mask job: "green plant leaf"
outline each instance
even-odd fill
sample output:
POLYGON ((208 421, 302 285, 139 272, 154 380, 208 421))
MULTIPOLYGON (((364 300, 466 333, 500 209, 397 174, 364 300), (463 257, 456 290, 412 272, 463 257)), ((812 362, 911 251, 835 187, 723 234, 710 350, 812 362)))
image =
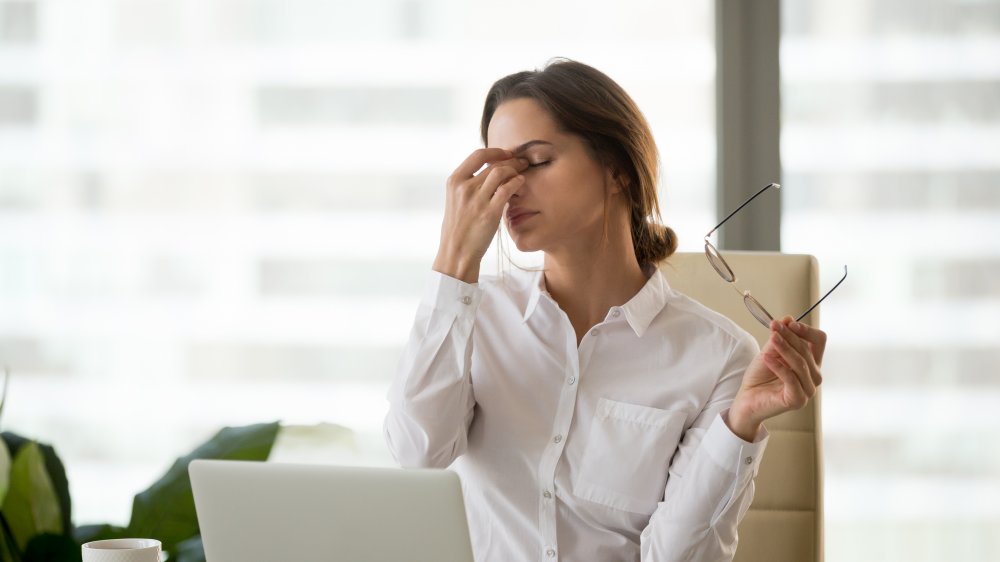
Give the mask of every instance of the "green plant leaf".
POLYGON ((3 514, 9 526, 18 549, 24 551, 33 536, 44 533, 63 534, 63 529, 59 503, 56 492, 46 470, 44 458, 38 443, 29 443, 21 448, 14 457, 12 465, 9 489, 2 508, 3 514))
POLYGON ((0 436, 7 446, 12 457, 16 456, 20 449, 24 446, 35 441, 11 432, 2 432, 0 436))
MULTIPOLYGON (((72 505, 68 482, 64 466, 53 447, 47 444, 37 443, 45 460, 45 466, 59 500, 60 507, 64 532, 69 532, 72 528, 72 505)), ((24 445, 36 442, 13 433, 5 432, 0 435, 7 445, 13 458, 19 451, 24 445)))
POLYGON ((61 518, 61 527, 64 534, 69 534, 73 527, 72 522, 72 505, 67 475, 63 464, 52 446, 44 444, 38 444, 45 460, 45 466, 50 479, 55 491, 59 503, 61 518))
POLYGON ((95 524, 89 525, 77 526, 73 531, 72 535, 77 544, 82 545, 88 542, 102 540, 124 538, 130 538, 126 528, 107 524, 95 524))
POLYGON ((6 562, 10 561, 12 562, 21 560, 20 553, 14 546, 8 536, 7 527, 2 515, 0 513, 0 523, 3 527, 0 531, 0 561, 6 562))
POLYGON ((2 506, 9 487, 10 475, 12 460, 6 443, 0 440, 0 506, 2 506))
POLYGON ((178 459, 163 477, 149 488, 135 496, 128 532, 133 536, 159 539, 165 551, 173 554, 178 543, 198 534, 199 530, 188 471, 189 462, 196 459, 217 459, 262 461, 268 458, 280 426, 278 422, 231 428, 227 427, 221 430, 211 439, 187 455, 178 459))
POLYGON ((70 537, 66 535, 45 533, 34 537, 29 542, 25 551, 23 561, 28 562, 82 562, 82 552, 79 545, 70 537))

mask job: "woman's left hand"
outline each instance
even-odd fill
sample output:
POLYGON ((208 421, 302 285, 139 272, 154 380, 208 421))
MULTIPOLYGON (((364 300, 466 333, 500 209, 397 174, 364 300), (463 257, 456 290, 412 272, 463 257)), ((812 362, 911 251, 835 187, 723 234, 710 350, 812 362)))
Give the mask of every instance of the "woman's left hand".
POLYGON ((772 321, 770 339, 750 364, 745 372, 741 387, 730 408, 728 419, 730 429, 738 436, 749 442, 754 441, 764 421, 779 414, 804 407, 815 394, 822 381, 820 369, 826 342, 826 333, 793 320, 789 315, 779 321, 772 321))

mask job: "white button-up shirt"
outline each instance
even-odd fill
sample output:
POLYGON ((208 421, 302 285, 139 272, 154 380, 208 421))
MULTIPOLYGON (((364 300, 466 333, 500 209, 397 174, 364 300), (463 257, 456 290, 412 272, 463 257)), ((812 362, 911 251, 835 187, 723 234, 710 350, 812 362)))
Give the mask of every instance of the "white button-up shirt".
POLYGON ((638 293, 621 307, 614 307, 579 342, 567 316, 545 290, 541 272, 514 272, 501 278, 485 278, 473 285, 434 272, 389 395, 390 409, 385 425, 386 440, 397 461, 405 467, 450 467, 461 476, 475 554, 477 562, 552 561, 729 561, 736 552, 737 528, 753 497, 753 482, 767 439, 766 430, 751 444, 732 434, 723 418, 740 385, 744 370, 759 350, 754 339, 728 319, 673 290, 657 270, 638 293))

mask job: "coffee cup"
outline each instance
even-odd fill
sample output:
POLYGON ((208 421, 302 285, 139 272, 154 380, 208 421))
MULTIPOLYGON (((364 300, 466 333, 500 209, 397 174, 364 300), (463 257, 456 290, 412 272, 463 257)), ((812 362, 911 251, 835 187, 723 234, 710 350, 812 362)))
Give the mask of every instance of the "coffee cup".
POLYGON ((124 538, 118 539, 98 540, 82 544, 82 562, 161 562, 161 544, 159 540, 140 538, 124 538))

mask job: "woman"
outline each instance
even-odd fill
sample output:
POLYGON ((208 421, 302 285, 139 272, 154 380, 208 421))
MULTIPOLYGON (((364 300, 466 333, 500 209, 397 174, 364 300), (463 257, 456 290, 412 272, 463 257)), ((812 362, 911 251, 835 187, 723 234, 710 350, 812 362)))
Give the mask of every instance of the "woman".
POLYGON ((445 215, 434 272, 389 397, 391 403, 385 426, 387 443, 398 461, 405 467, 450 467, 462 477, 475 555, 478 562, 535 560, 604 561, 732 560, 736 547, 738 523, 752 500, 754 476, 767 440, 764 420, 805 405, 818 386, 825 334, 786 318, 772 323, 770 339, 761 351, 752 337, 726 318, 672 290, 656 267, 676 249, 674 231, 658 223, 656 148, 647 123, 630 97, 605 74, 578 62, 558 60, 540 71, 516 73, 495 83, 488 94, 480 129, 486 148, 474 151, 448 178, 445 215), (480 278, 479 265, 502 219, 519 250, 544 252, 543 271, 518 272, 500 279, 480 278))

